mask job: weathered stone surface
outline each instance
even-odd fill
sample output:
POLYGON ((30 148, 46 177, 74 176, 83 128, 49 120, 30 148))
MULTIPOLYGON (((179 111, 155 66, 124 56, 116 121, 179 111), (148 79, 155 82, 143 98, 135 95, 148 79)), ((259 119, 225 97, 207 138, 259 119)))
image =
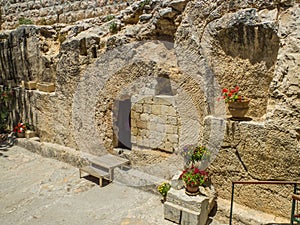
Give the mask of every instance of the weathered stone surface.
MULTIPOLYGON (((247 122, 235 122, 222 120, 221 133, 206 126, 203 131, 204 142, 214 148, 216 143, 221 147, 215 160, 210 167, 212 178, 219 195, 229 199, 230 193, 231 180, 253 179, 262 180, 276 179, 285 180, 294 180, 299 178, 299 170, 297 173, 296 167, 299 163, 299 139, 297 133, 299 125, 299 105, 297 100, 299 91, 299 79, 294 69, 286 69, 299 67, 299 63, 294 55, 299 55, 299 47, 295 47, 295 43, 300 42, 294 37, 299 37, 299 3, 292 1, 280 1, 288 9, 283 11, 275 2, 258 1, 238 3, 229 1, 217 1, 213 3, 205 1, 190 1, 185 10, 181 25, 177 31, 175 45, 180 67, 184 72, 188 72, 196 79, 203 79, 205 83, 205 94, 207 104, 201 104, 208 107, 208 114, 227 118, 223 113, 226 109, 224 104, 216 100, 222 87, 230 87, 238 84, 245 95, 251 97, 251 102, 249 114, 253 121, 247 122), (225 136, 221 135, 224 130, 225 136), (294 84, 296 79, 298 84, 294 84)), ((290 187, 286 186, 245 186, 236 191, 240 193, 235 200, 264 211, 281 215, 289 215, 290 205, 287 197, 290 187)))

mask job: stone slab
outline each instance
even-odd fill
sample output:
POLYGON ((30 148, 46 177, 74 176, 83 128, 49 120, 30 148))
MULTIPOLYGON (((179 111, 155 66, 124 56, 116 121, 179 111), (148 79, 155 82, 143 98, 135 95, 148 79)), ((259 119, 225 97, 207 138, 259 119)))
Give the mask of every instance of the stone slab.
POLYGON ((37 87, 37 82, 35 81, 31 81, 25 82, 27 81, 22 81, 22 85, 25 89, 30 90, 35 90, 37 87))
POLYGON ((48 92, 53 92, 55 91, 55 87, 54 83, 37 83, 37 88, 39 91, 48 92))
POLYGON ((167 198, 167 202, 169 202, 183 207, 184 208, 195 211, 199 211, 203 206, 204 205, 207 207, 209 203, 209 199, 207 196, 201 195, 193 196, 189 196, 185 193, 185 189, 176 190, 173 188, 171 188, 168 193, 167 198))
POLYGON ((175 204, 169 202, 165 202, 164 205, 164 218, 173 222, 179 224, 181 220, 181 214, 182 208, 175 204))

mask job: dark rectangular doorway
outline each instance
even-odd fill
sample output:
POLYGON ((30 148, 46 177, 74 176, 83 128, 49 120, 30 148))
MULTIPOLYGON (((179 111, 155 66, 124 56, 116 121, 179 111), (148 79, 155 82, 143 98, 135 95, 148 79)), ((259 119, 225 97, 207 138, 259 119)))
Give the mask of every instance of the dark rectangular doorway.
POLYGON ((125 99, 127 100, 119 101, 119 107, 117 119, 118 135, 118 147, 121 148, 130 149, 132 148, 131 137, 131 100, 129 99, 125 99))

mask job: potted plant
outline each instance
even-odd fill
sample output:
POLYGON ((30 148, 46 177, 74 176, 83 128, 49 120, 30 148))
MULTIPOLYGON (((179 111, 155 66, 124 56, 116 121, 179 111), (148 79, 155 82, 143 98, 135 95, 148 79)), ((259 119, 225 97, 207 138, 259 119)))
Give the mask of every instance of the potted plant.
POLYGON ((162 196, 163 198, 161 201, 163 204, 166 200, 167 192, 170 190, 171 186, 168 182, 164 182, 158 186, 157 189, 162 196))
POLYGON ((25 136, 25 132, 27 129, 25 124, 21 122, 20 122, 16 125, 18 126, 15 126, 13 131, 14 131, 15 134, 16 132, 17 137, 22 138, 26 137, 25 136))
POLYGON ((197 161, 198 162, 200 162, 202 160, 209 158, 209 153, 208 149, 204 146, 193 144, 188 145, 184 146, 181 152, 182 157, 183 156, 185 163, 185 164, 187 168, 190 164, 195 165, 197 161))
POLYGON ((228 103, 228 109, 233 118, 239 119, 244 118, 249 108, 249 104, 250 100, 247 98, 246 98, 239 93, 239 86, 235 86, 237 87, 231 89, 223 88, 222 93, 222 97, 225 101, 225 103, 228 103))
POLYGON ((192 195, 190 196, 198 195, 199 193, 199 186, 203 185, 205 181, 206 181, 208 177, 208 173, 206 171, 202 170, 201 170, 193 165, 188 168, 184 170, 183 171, 181 174, 179 178, 183 180, 185 184, 186 189, 185 191, 187 195, 192 195))

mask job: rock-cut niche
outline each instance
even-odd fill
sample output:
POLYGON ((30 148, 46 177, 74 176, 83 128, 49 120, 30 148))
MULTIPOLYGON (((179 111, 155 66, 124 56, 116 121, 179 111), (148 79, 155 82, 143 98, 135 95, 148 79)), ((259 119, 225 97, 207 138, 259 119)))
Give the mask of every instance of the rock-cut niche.
POLYGON ((255 21, 232 20, 227 18, 212 22, 208 27, 208 31, 203 35, 208 35, 203 40, 211 42, 206 46, 210 46, 206 51, 206 57, 209 58, 210 65, 221 87, 231 87, 236 85, 240 86, 243 95, 251 99, 250 108, 248 116, 257 118, 261 117, 266 113, 267 105, 267 99, 269 87, 274 75, 274 69, 277 58, 279 47, 279 38, 274 23, 270 22, 260 23, 255 23, 255 21))

